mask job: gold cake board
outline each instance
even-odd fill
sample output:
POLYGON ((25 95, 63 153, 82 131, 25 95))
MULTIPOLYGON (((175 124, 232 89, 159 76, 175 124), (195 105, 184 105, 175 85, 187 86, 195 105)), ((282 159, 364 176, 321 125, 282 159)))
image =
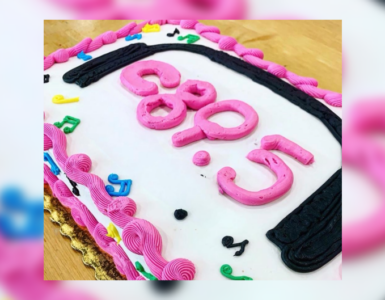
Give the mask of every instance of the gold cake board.
POLYGON ((93 238, 86 228, 81 227, 77 225, 72 216, 69 209, 65 208, 56 197, 54 197, 50 187, 46 184, 44 184, 44 209, 50 213, 50 220, 54 223, 60 225, 60 233, 65 237, 69 238, 71 247, 81 253, 84 265, 91 267, 95 270, 95 276, 96 280, 126 280, 126 277, 120 274, 115 265, 111 256, 105 252, 98 246, 93 238))

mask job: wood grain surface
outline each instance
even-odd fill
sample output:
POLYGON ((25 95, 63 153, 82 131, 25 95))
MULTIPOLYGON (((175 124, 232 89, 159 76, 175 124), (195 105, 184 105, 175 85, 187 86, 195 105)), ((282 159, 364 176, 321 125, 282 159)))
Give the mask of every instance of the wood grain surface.
MULTIPOLYGON (((233 21, 210 20, 201 22, 208 25, 218 26, 222 34, 234 37, 240 43, 249 48, 259 48, 265 53, 265 59, 283 65, 289 70, 299 75, 316 78, 319 83, 318 87, 342 93, 342 22, 338 20, 312 21, 305 20, 295 21, 273 21, 269 20, 257 21, 253 20, 233 21)), ((69 240, 60 234, 59 227, 50 221, 49 214, 45 211, 44 218, 44 280, 94 280, 94 270, 83 265, 81 254, 71 248, 69 240)), ((106 31, 119 29, 131 21, 122 21, 108 20, 104 21, 56 20, 45 20, 44 25, 44 52, 45 56, 60 48, 67 48, 74 45, 86 37, 93 38, 106 31)))

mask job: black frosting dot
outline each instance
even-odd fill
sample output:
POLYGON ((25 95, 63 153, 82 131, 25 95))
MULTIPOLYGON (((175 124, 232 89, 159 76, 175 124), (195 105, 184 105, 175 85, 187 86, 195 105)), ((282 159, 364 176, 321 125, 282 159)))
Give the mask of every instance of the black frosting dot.
POLYGON ((177 209, 176 211, 175 209, 174 215, 177 220, 182 220, 186 218, 188 214, 188 212, 182 209, 177 209))
POLYGON ((229 236, 225 236, 222 240, 222 242, 223 246, 227 247, 232 245, 234 242, 234 241, 233 237, 229 236))

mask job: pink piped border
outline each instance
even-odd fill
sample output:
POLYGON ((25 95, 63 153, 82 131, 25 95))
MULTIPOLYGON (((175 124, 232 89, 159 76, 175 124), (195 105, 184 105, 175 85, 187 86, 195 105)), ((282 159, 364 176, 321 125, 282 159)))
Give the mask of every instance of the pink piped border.
POLYGON ((106 236, 107 232, 106 228, 100 223, 96 219, 84 204, 75 197, 64 182, 60 180, 53 174, 48 166, 44 163, 44 180, 50 187, 55 197, 57 197, 61 204, 66 207, 70 208, 72 216, 77 224, 81 226, 86 227, 97 243, 104 251, 111 255, 118 270, 123 275, 125 275, 128 280, 146 280, 138 272, 120 245, 118 245, 114 239, 106 236))
POLYGON ((64 49, 59 49, 45 57, 44 58, 44 71, 51 67, 56 63, 60 63, 67 62, 69 58, 75 56, 83 50, 85 54, 96 50, 100 48, 104 45, 113 43, 117 41, 117 39, 141 32, 143 27, 149 22, 145 21, 138 24, 132 22, 126 25, 122 28, 115 32, 113 31, 108 31, 100 35, 94 39, 88 38, 83 39, 80 43, 70 48, 64 49))
POLYGON ((119 38, 141 32, 143 27, 148 23, 162 25, 166 24, 179 25, 185 29, 195 29, 196 33, 218 44, 219 48, 223 50, 233 51, 247 62, 264 70, 280 78, 287 79, 290 83, 310 96, 317 98, 322 99, 331 106, 342 107, 342 94, 319 88, 318 87, 318 82, 315 78, 303 77, 289 71, 285 67, 270 61, 263 60, 264 56, 263 52, 259 49, 249 49, 238 43, 233 37, 221 35, 219 28, 212 26, 208 26, 198 22, 197 20, 151 20, 139 23, 131 22, 116 32, 108 31, 100 35, 93 40, 90 37, 85 39, 73 47, 65 49, 59 49, 44 58, 44 70, 46 70, 56 63, 62 63, 68 61, 70 57, 75 56, 82 51, 88 53, 100 48, 104 45, 113 43, 119 38))
MULTIPOLYGON (((192 280, 195 275, 195 265, 190 261, 183 258, 179 258, 169 261, 162 257, 162 239, 157 229, 148 221, 134 217, 136 210, 136 206, 135 201, 127 197, 117 197, 113 199, 107 192, 103 180, 99 177, 93 174, 89 173, 92 165, 91 159, 85 154, 76 154, 69 156, 66 151, 67 145, 67 140, 65 134, 55 126, 48 123, 44 123, 44 152, 52 148, 56 161, 69 178, 75 182, 85 186, 89 189, 92 199, 100 212, 110 218, 114 224, 123 229, 122 236, 122 241, 129 251, 144 257, 147 265, 153 274, 160 280, 192 280)), ((93 224, 91 229, 98 244, 104 249, 109 249, 115 254, 118 250, 116 247, 112 249, 113 245, 113 240, 105 236, 107 232, 104 226, 95 226, 96 219, 89 224, 93 224)), ((84 215, 84 210, 77 215, 79 220, 88 227, 86 222, 83 221, 83 215, 89 223, 89 217, 94 216, 84 215)), ((120 270, 126 265, 122 262, 120 270)), ((46 182, 49 178, 45 177, 46 182)), ((62 188, 59 192, 63 192, 62 188)))

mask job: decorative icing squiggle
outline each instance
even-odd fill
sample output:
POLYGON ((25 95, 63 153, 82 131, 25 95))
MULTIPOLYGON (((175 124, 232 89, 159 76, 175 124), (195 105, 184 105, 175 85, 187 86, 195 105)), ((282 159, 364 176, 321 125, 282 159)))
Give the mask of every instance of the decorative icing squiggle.
POLYGON ((194 154, 193 159, 193 163, 198 166, 205 166, 209 164, 211 159, 210 154, 206 151, 198 151, 198 152, 194 154))
POLYGON ((153 24, 158 23, 162 25, 167 23, 180 26, 185 29, 195 29, 196 32, 202 36, 213 42, 218 43, 218 47, 222 50, 233 51, 247 62, 253 65, 263 69, 272 74, 280 78, 285 78, 292 84, 309 95, 313 97, 322 99, 330 105, 338 107, 342 107, 342 95, 338 93, 318 88, 318 83, 316 79, 300 76, 292 72, 288 71, 285 67, 270 61, 263 60, 264 56, 263 52, 259 49, 249 49, 238 43, 235 38, 228 36, 221 35, 219 28, 212 26, 208 26, 200 23, 196 20, 182 20, 178 22, 174 20, 153 20, 148 23, 153 24))
POLYGON ((145 280, 136 270, 134 266, 122 248, 116 243, 114 239, 104 236, 103 237, 104 231, 107 235, 107 231, 103 225, 99 223, 86 206, 77 199, 71 192, 65 183, 57 178, 50 170, 51 169, 44 163, 44 179, 49 185, 55 196, 58 198, 62 205, 71 209, 71 214, 78 225, 86 227, 97 243, 102 249, 112 256, 115 264, 119 272, 124 275, 130 280, 145 280))
POLYGON ((278 150, 290 155, 305 165, 313 164, 314 158, 313 154, 301 147, 297 144, 280 135, 270 135, 262 138, 261 143, 261 148, 265 150, 278 150))
POLYGON ((74 57, 81 52, 88 53, 96 50, 100 48, 104 45, 114 43, 118 39, 123 37, 141 32, 142 28, 147 24, 148 21, 137 24, 133 22, 126 25, 122 28, 115 32, 113 31, 108 31, 100 35, 94 39, 88 38, 83 39, 80 43, 70 48, 64 49, 59 49, 44 58, 44 71, 51 67, 56 63, 62 63, 68 61, 70 57, 74 57))
MULTIPOLYGON (((122 239, 127 248, 131 251, 137 254, 143 255, 146 262, 152 273, 158 278, 162 280, 193 280, 195 273, 195 268, 192 262, 186 259, 179 258, 168 262, 161 256, 162 242, 160 234, 154 226, 147 221, 132 217, 136 210, 136 204, 132 199, 125 197, 118 197, 113 200, 110 195, 106 192, 104 184, 101 178, 93 174, 89 174, 92 165, 91 160, 86 154, 76 154, 69 157, 66 152, 66 138, 63 132, 51 124, 44 123, 44 141, 45 151, 47 146, 52 145, 55 158, 58 163, 70 179, 78 183, 86 186, 90 191, 91 197, 98 208, 103 214, 108 216, 114 223, 123 229, 122 239)), ((111 243, 116 241, 106 236, 107 229, 96 226, 94 230, 94 236, 96 241, 106 247, 111 243)))
POLYGON ((201 139, 207 138, 211 140, 219 139, 224 140, 233 140, 241 138, 251 133, 257 125, 259 120, 258 114, 251 106, 244 102, 237 100, 226 100, 210 104, 197 111, 194 118, 194 127, 174 134, 172 137, 173 146, 180 147, 201 139), (211 115, 226 111, 232 111, 237 112, 244 116, 245 120, 241 125, 231 128, 225 128, 216 123, 209 121, 208 119, 211 115))
POLYGON ((190 109, 197 110, 207 105, 215 102, 217 95, 216 90, 212 84, 208 82, 197 80, 187 80, 177 89, 176 94, 190 109))
POLYGON ((187 109, 185 103, 179 99, 176 95, 172 94, 159 94, 146 97, 138 104, 137 109, 137 119, 145 126, 152 129, 159 130, 169 129, 179 125, 185 118, 187 113, 187 109), (151 115, 151 111, 160 106, 164 105, 173 110, 166 116, 155 116, 151 115))
POLYGON ((225 167, 220 170, 217 175, 217 180, 219 187, 219 192, 227 194, 234 199, 246 205, 262 205, 273 201, 280 197, 289 191, 293 183, 293 174, 289 167, 276 155, 266 150, 257 149, 250 152, 247 156, 248 159, 254 162, 265 165, 277 174, 277 182, 269 188, 256 192, 248 191, 237 186, 234 182, 236 175, 235 170, 229 167, 225 167))
POLYGON ((158 88, 157 84, 143 79, 142 76, 149 75, 156 75, 159 77, 161 85, 167 88, 173 88, 179 85, 181 76, 179 72, 176 68, 169 64, 160 61, 150 60, 145 61, 138 61, 129 65, 122 70, 120 77, 122 84, 126 86, 130 91, 136 94, 141 96, 145 96, 154 95, 158 93, 158 88))

